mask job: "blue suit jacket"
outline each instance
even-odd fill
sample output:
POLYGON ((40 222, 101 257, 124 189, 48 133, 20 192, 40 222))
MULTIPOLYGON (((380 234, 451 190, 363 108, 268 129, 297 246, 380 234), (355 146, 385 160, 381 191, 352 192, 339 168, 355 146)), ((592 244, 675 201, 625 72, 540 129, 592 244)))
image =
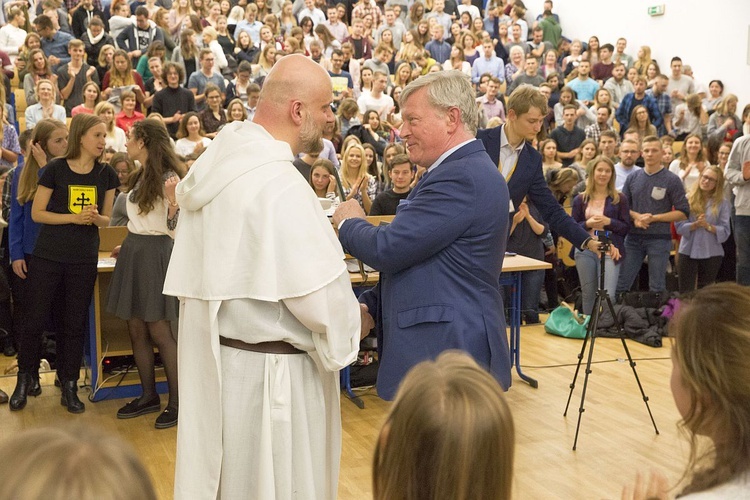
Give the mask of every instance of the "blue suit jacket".
MULTIPOLYGON (((589 236, 565 211, 552 194, 545 180, 542 168, 542 156, 529 143, 525 143, 521 151, 516 168, 508 183, 509 194, 514 207, 518 207, 525 196, 536 206, 545 222, 558 233, 570 241, 578 249, 589 236)), ((477 136, 483 143, 496 169, 499 162, 501 127, 479 130, 477 136)))
POLYGON ((378 286, 362 295, 359 300, 367 305, 382 332, 381 355, 377 386, 379 395, 385 399, 393 399, 400 382, 411 367, 424 360, 433 359, 447 349, 459 349, 467 352, 491 372, 506 389, 511 385, 510 360, 506 334, 502 300, 498 285, 508 234, 508 191, 504 180, 488 157, 480 141, 473 141, 456 151, 437 167, 426 174, 399 209, 391 225, 374 227, 362 219, 347 220, 340 229, 339 238, 348 252, 381 272, 378 286))

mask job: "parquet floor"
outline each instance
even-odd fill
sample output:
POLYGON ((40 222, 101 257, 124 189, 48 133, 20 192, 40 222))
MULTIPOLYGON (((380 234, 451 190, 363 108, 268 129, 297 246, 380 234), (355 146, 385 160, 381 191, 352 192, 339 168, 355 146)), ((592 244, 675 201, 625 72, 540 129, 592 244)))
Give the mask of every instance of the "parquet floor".
MULTIPOLYGON (((680 478, 687 450, 686 441, 679 436, 676 425, 678 417, 669 388, 671 364, 669 338, 661 349, 656 349, 628 342, 660 432, 655 434, 629 366, 621 359, 625 357, 620 341, 612 339, 597 339, 594 357, 595 363, 589 383, 577 451, 572 451, 583 372, 581 372, 567 418, 562 417, 581 342, 547 335, 540 326, 522 328, 522 363, 526 373, 538 379, 540 388, 533 389, 516 377, 507 397, 513 410, 517 433, 517 443, 514 497, 518 499, 584 499, 619 498, 623 484, 632 482, 636 471, 648 472, 652 468, 662 470, 674 485, 680 478)), ((0 439, 29 427, 58 425, 63 422, 78 421, 116 433, 133 444, 150 472, 161 499, 170 499, 172 495, 176 429, 156 431, 153 426, 154 414, 128 420, 117 420, 114 415, 125 399, 88 403, 84 415, 70 415, 59 405, 59 392, 52 384, 52 374, 43 379, 43 395, 30 399, 25 411, 10 413, 6 404, 0 407, 0 439)), ((368 499, 371 495, 370 472, 373 447, 389 406, 370 390, 363 393, 366 408, 362 410, 342 397, 343 443, 339 498, 343 500, 368 499)), ((15 383, 15 376, 0 376, 0 388, 11 394, 15 383)), ((0 361, 0 374, 10 360, 3 357, 0 361)))

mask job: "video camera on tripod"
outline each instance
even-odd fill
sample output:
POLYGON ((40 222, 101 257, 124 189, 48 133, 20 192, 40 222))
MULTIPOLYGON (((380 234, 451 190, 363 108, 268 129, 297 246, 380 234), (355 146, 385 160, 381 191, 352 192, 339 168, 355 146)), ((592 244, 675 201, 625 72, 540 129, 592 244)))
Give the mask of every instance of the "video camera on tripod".
POLYGON ((599 243, 599 250, 604 253, 610 252, 611 244, 611 232, 604 230, 595 230, 594 233, 599 243))

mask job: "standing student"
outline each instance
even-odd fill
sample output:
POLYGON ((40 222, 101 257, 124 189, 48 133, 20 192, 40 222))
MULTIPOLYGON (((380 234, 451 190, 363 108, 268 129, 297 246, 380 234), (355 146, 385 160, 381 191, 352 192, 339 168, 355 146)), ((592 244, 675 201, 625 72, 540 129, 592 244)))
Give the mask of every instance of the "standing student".
MULTIPOLYGON (((573 200, 572 217, 593 236, 596 230, 610 231, 611 248, 610 254, 605 257, 605 287, 614 304, 620 267, 618 261, 625 251, 624 240, 631 226, 628 199, 615 188, 616 177, 615 166, 609 158, 600 156, 592 160, 584 191, 573 200)), ((583 314, 594 314, 593 307, 599 283, 600 267, 600 256, 589 250, 574 249, 574 258, 582 290, 583 314)))
MULTIPOLYGON (((63 337, 61 357, 57 372, 62 385, 61 403, 72 413, 82 413, 86 408, 77 395, 77 384, 84 344, 86 320, 96 278, 99 240, 98 227, 107 226, 114 201, 114 194, 119 182, 113 168, 98 161, 105 148, 106 127, 100 118, 93 115, 79 114, 71 122, 70 137, 65 156, 49 162, 41 176, 32 207, 32 220, 42 225, 29 267, 28 284, 33 293, 31 304, 35 311, 50 310, 57 299, 66 302, 62 330, 57 334, 63 337), (61 286, 65 288, 64 298, 56 296, 61 286)), ((35 384, 34 377, 40 362, 41 338, 47 316, 40 314, 30 314, 21 340, 17 384, 11 399, 11 409, 19 410, 25 407, 27 396, 35 384)))
POLYGON ((157 346, 163 362, 169 388, 169 402, 154 424, 158 430, 176 425, 178 413, 177 370, 177 344, 169 322, 177 320, 178 307, 177 298, 162 295, 164 279, 172 249, 179 208, 175 195, 175 187, 182 173, 182 167, 175 154, 166 130, 158 121, 150 119, 134 123, 127 145, 129 159, 140 162, 143 167, 130 177, 126 203, 128 218, 128 234, 121 247, 116 249, 117 259, 106 309, 127 322, 143 394, 117 411, 117 418, 125 419, 160 411, 160 401, 155 382, 153 345, 157 346))
MULTIPOLYGON (((12 271, 10 276, 14 307, 15 345, 19 346, 23 335, 22 331, 27 323, 26 315, 32 304, 32 290, 29 286, 27 277, 40 227, 32 218, 32 203, 38 187, 40 169, 46 165, 48 160, 65 154, 67 147, 68 130, 64 123, 53 119, 44 119, 39 122, 33 130, 29 148, 30 152, 24 165, 15 171, 11 181, 11 206, 8 224, 8 233, 9 249, 12 271)), ((42 392, 39 383, 38 369, 32 372, 32 386, 29 393, 36 396, 42 392)))
POLYGON ((642 149, 645 165, 643 169, 638 169, 627 177, 623 190, 631 205, 630 212, 633 225, 625 240, 625 249, 626 253, 618 279, 617 292, 629 291, 641 267, 644 257, 648 256, 649 291, 666 292, 666 273, 672 246, 671 240, 670 223, 685 220, 689 214, 689 207, 682 182, 677 176, 664 168, 661 162, 663 153, 659 139, 653 135, 644 139, 642 149))
POLYGON ((319 199, 326 198, 335 204, 340 203, 340 199, 337 195, 337 183, 335 170, 330 160, 321 158, 315 161, 311 166, 309 182, 316 195, 319 199))
POLYGON ((701 288, 715 281, 724 256, 723 244, 730 235, 730 204, 724 197, 724 178, 722 168, 710 164, 701 171, 699 179, 688 191, 688 201, 691 209, 688 220, 675 222, 676 231, 682 237, 680 241, 678 265, 679 291, 684 294, 697 288, 701 288))
POLYGON ((399 205, 402 200, 406 200, 411 191, 411 184, 415 176, 415 170, 407 155, 402 153, 394 156, 389 163, 387 169, 387 174, 390 180, 391 187, 383 192, 377 195, 372 204, 369 215, 373 216, 388 215, 395 215, 399 205))

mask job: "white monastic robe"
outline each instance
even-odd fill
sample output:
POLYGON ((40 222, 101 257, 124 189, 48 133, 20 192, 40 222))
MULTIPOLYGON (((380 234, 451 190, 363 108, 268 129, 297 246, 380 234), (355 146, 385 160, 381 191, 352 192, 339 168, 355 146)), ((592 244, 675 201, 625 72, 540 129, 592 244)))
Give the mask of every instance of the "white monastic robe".
POLYGON ((175 486, 175 498, 192 500, 249 498, 260 499, 331 499, 336 497, 341 441, 338 371, 355 360, 359 344, 360 315, 343 259, 343 251, 311 188, 293 167, 293 154, 288 144, 274 139, 263 127, 248 121, 227 124, 177 187, 177 198, 182 209, 163 293, 181 297, 178 349, 180 400, 175 486), (283 340, 308 353, 303 355, 277 355, 244 351, 219 345, 219 335, 252 343, 283 340))

